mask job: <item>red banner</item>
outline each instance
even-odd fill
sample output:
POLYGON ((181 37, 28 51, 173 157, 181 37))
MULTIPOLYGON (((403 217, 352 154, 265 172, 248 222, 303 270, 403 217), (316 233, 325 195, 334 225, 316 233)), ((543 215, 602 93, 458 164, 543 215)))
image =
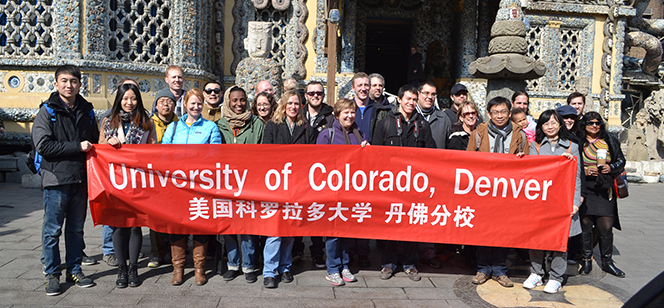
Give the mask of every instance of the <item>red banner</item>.
POLYGON ((378 146, 312 145, 123 145, 120 150, 107 145, 97 145, 88 155, 87 165, 90 206, 94 223, 121 227, 146 226, 157 231, 174 234, 255 234, 273 236, 329 236, 524 248, 562 251, 566 249, 572 206, 576 163, 559 156, 528 156, 519 158, 514 155, 445 150, 378 146))

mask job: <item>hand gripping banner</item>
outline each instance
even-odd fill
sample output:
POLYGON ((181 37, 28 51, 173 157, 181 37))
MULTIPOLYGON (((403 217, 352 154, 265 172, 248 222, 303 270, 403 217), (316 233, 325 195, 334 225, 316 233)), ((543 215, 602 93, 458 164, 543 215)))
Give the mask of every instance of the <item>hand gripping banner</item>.
POLYGON ((566 248, 572 209, 576 163, 561 156, 524 156, 446 150, 376 146, 316 145, 124 145, 119 149, 106 145, 96 145, 94 150, 88 153, 87 166, 90 206, 94 223, 119 227, 146 226, 156 231, 173 234, 252 234, 272 236, 326 236, 444 243, 564 251, 566 248))

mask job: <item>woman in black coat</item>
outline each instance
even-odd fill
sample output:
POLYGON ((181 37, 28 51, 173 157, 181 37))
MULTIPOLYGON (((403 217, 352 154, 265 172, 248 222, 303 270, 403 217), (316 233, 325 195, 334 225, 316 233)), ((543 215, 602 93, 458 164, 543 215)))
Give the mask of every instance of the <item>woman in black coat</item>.
POLYGON ((583 260, 580 275, 588 274, 592 268, 593 234, 592 236, 593 225, 599 232, 599 243, 601 255, 601 268, 606 272, 619 277, 624 277, 625 273, 614 265, 612 258, 613 246, 613 226, 620 230, 617 208, 617 196, 613 187, 614 177, 623 171, 625 164, 625 159, 617 136, 606 131, 606 124, 597 112, 587 112, 580 122, 580 142, 582 146, 582 155, 586 182, 585 193, 585 199, 580 209, 582 229, 582 250, 583 260))
POLYGON ((315 144, 316 140, 316 136, 315 132, 307 122, 302 111, 303 107, 302 100, 297 91, 288 91, 282 95, 279 104, 272 117, 272 120, 266 124, 263 139, 263 144, 315 144))

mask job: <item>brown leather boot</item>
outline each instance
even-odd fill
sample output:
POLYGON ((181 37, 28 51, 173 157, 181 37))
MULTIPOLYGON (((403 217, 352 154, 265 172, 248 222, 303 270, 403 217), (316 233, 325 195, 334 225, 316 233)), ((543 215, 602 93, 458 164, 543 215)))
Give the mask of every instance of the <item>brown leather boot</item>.
POLYGON ((184 266, 185 262, 186 250, 186 238, 183 238, 175 242, 171 242, 171 252, 173 268, 173 277, 171 283, 173 286, 181 285, 183 281, 184 266))
POLYGON ((203 244, 195 240, 193 242, 193 257, 195 269, 195 285, 200 286, 206 284, 207 280, 205 274, 205 264, 207 253, 206 255, 207 242, 203 244))

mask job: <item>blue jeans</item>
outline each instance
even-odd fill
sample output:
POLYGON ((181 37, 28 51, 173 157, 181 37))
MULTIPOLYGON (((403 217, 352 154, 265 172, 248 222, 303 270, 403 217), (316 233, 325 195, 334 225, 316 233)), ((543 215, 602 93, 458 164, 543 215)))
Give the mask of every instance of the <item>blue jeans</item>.
POLYGON ((43 194, 44 209, 42 235, 42 252, 45 275, 60 275, 58 268, 61 262, 59 243, 59 238, 62 233, 62 229, 64 224, 65 248, 66 255, 67 273, 74 274, 81 272, 81 264, 84 245, 83 236, 83 228, 86 217, 87 205, 87 183, 73 184, 54 186, 45 188, 43 194))
POLYGON ((103 254, 104 256, 112 254, 116 253, 115 252, 113 244, 112 237, 113 233, 116 228, 111 226, 103 225, 102 230, 103 243, 102 248, 103 254))
POLYGON ((248 273, 256 271, 255 264, 255 252, 258 241, 258 236, 252 235, 224 235, 224 239, 228 255, 228 269, 238 271, 240 265, 240 261, 242 261, 242 269, 244 273, 248 273), (239 236, 240 240, 240 245, 238 245, 237 237, 239 236), (240 253, 240 249, 237 248, 241 248, 241 256, 240 253))
POLYGON ((490 276, 498 277, 503 275, 507 275, 508 269, 506 265, 507 256, 509 252, 509 248, 492 247, 488 247, 478 246, 476 249, 476 260, 478 271, 490 276))
POLYGON ((412 242, 386 241, 385 247, 382 258, 381 262, 381 266, 389 268, 395 271, 397 266, 398 258, 398 245, 399 243, 403 244, 403 270, 416 269, 416 265, 419 259, 418 254, 418 243, 412 242))
POLYGON ((264 258, 263 277, 276 277, 277 273, 282 274, 289 271, 292 264, 292 248, 294 241, 293 237, 268 237, 265 244, 264 253, 264 258))
POLYGON ((343 238, 333 237, 327 237, 326 244, 326 251, 327 257, 326 262, 327 270, 328 274, 341 273, 341 271, 348 268, 348 264, 350 260, 348 252, 351 243, 354 239, 343 238))

